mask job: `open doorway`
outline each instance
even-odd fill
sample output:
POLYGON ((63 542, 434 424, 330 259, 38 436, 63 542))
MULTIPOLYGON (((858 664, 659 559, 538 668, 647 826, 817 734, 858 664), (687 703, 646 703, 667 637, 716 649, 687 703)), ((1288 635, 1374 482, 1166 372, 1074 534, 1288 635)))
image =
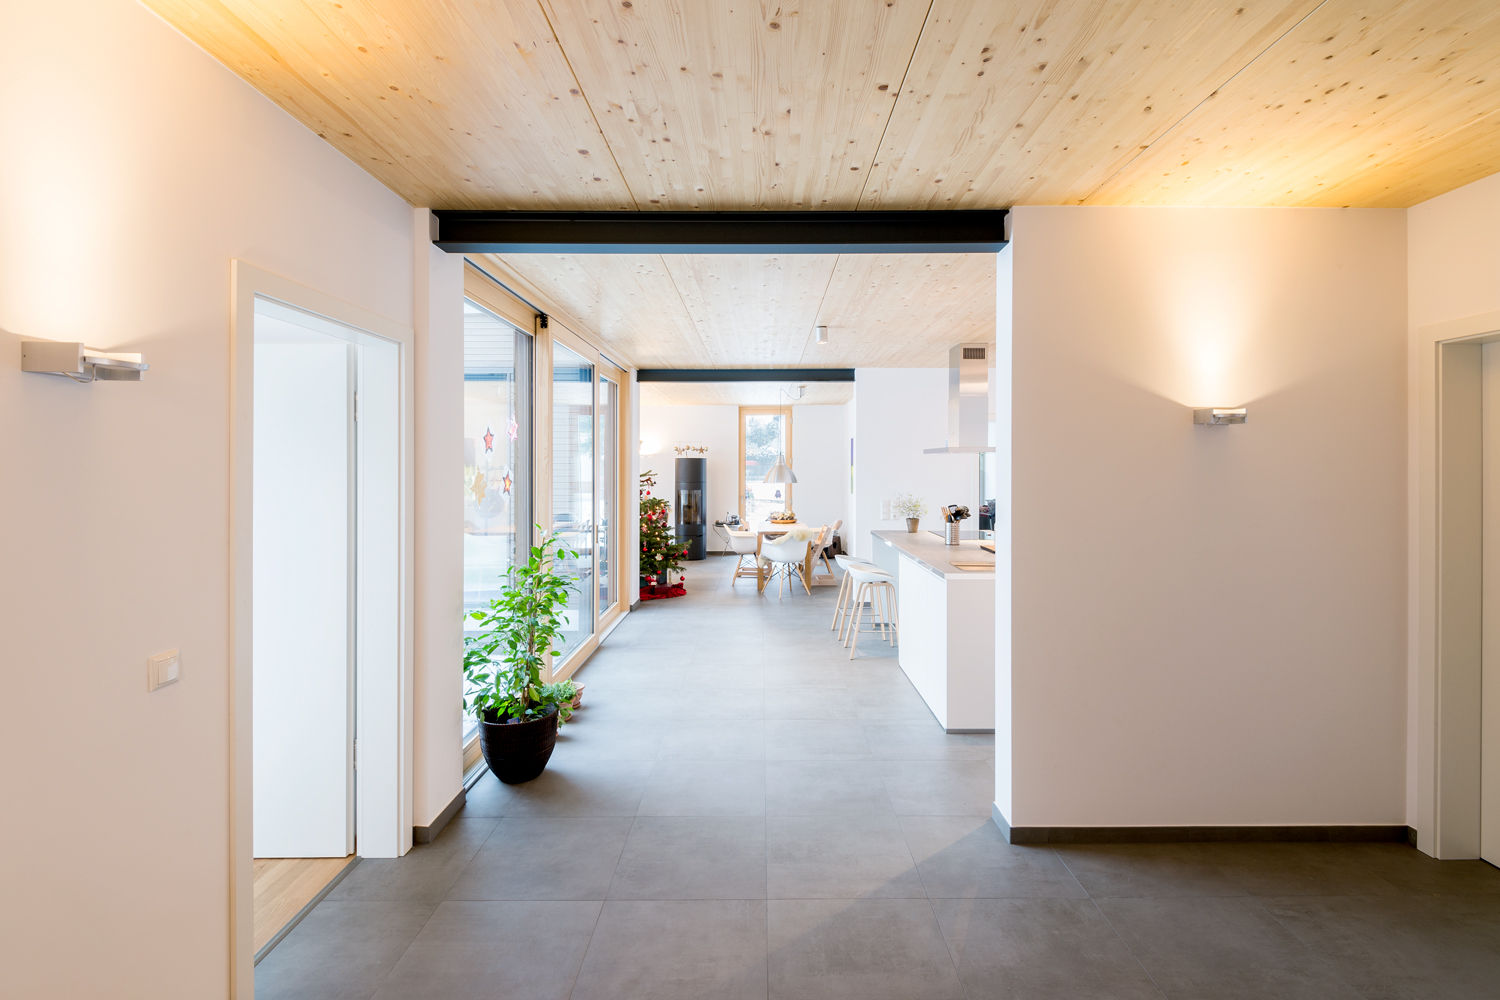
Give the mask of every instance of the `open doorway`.
POLYGON ((1419 768, 1419 806, 1425 814, 1417 845, 1440 859, 1479 857, 1500 865, 1500 332, 1483 317, 1422 331, 1433 341, 1432 367, 1423 372, 1423 381, 1435 389, 1433 396, 1424 396, 1421 415, 1433 421, 1435 449, 1419 443, 1419 466, 1436 490, 1423 496, 1419 514, 1433 527, 1434 558, 1417 562, 1424 593, 1417 621, 1419 654, 1425 645, 1432 652, 1431 668, 1419 658, 1419 705, 1430 705, 1430 742, 1424 738, 1418 750, 1430 754, 1430 781, 1419 768))
POLYGON ((251 969, 360 857, 396 858, 410 848, 410 646, 408 412, 410 331, 237 262, 235 299, 233 479, 234 678, 231 710, 234 804, 231 826, 233 935, 237 994, 249 995, 251 969))

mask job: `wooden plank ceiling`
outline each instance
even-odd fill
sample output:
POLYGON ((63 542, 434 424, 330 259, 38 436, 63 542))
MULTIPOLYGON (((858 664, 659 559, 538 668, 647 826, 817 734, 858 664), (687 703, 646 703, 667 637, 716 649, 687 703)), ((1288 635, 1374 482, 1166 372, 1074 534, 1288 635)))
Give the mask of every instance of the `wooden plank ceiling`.
MULTIPOLYGON (((439 208, 858 209, 1006 207, 1019 204, 1407 206, 1500 170, 1500 4, 1482 0, 846 0, 703 3, 672 0, 146 0, 146 4, 411 203, 439 208)), ((953 275, 879 259, 573 258, 525 257, 508 261, 577 316, 593 316, 598 336, 629 340, 638 363, 660 364, 658 346, 673 344, 672 364, 822 363, 808 345, 813 324, 895 313, 940 315, 960 308, 941 299, 972 274, 955 261, 953 275)), ((882 326, 897 341, 865 347, 877 364, 906 364, 950 342, 950 322, 882 326)), ((955 297, 965 303, 993 296, 976 284, 955 297)), ((828 364, 863 363, 841 350, 828 364)))

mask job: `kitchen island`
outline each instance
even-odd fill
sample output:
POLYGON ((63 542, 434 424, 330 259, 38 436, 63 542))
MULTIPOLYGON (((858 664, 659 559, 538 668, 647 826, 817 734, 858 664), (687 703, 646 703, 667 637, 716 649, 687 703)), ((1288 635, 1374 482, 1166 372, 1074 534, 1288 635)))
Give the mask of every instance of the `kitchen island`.
POLYGON ((992 732, 995 727, 995 555, 980 548, 978 539, 964 539, 956 546, 948 546, 938 532, 872 531, 874 561, 897 577, 899 628, 899 665, 947 732, 992 732))

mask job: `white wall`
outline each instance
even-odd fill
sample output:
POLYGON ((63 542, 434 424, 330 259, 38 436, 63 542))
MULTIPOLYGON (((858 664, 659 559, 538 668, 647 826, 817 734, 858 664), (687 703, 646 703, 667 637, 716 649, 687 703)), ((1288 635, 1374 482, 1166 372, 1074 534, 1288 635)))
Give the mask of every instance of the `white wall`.
POLYGON ((412 320, 412 232, 407 205, 135 3, 60 0, 46 4, 6 4, 0 17, 0 346, 0 519, 0 630, 8 707, 0 738, 6 800, 0 879, 5 888, 0 996, 206 998, 226 995, 227 975, 228 344, 229 260, 237 257, 405 324, 412 320), (144 351, 152 368, 143 382, 85 385, 19 372, 21 338, 86 339, 95 347, 144 351), (182 650, 182 681, 149 695, 144 681, 148 655, 174 646, 182 650))
POLYGON ((1013 357, 1013 246, 1008 245, 996 255, 996 340, 993 394, 995 402, 994 452, 987 492, 995 501, 993 540, 996 561, 995 606, 995 723, 996 787, 994 804, 1004 818, 1014 816, 1012 792, 1014 728, 1012 722, 1012 525, 1013 357))
POLYGON ((1500 223, 1500 174, 1496 174, 1415 206, 1408 211, 1408 245, 1407 252, 1409 321, 1414 327, 1500 310, 1500 240, 1495 227, 1500 223))
POLYGON ((853 510, 857 530, 853 551, 862 558, 872 558, 870 531, 905 529, 904 519, 881 516, 882 504, 902 493, 914 493, 927 502, 927 512, 920 521, 922 530, 941 530, 943 523, 937 507, 953 503, 968 505, 974 518, 964 527, 978 529, 979 481, 978 455, 925 455, 922 451, 947 444, 948 368, 887 369, 863 368, 856 370, 854 410, 855 475, 853 510))
POLYGON ((413 733, 413 823, 428 827, 460 790, 462 779, 462 676, 456 665, 462 662, 463 566, 463 483, 448 471, 463 468, 463 258, 433 248, 428 238, 429 212, 414 209, 412 240, 415 309, 414 442, 415 567, 413 733))
POLYGON ((809 405, 792 407, 793 468, 798 478, 794 493, 795 509, 801 521, 813 525, 832 524, 836 521, 846 522, 839 530, 844 537, 846 549, 850 543, 849 512, 852 500, 850 462, 850 417, 853 403, 841 405, 809 405))
POLYGON ((1404 822, 1405 640, 1405 214, 1396 210, 1022 208, 1014 212, 1013 431, 1012 823, 1017 825, 1384 824, 1404 822), (1190 405, 1249 404, 1249 424, 1224 428, 1193 427, 1190 405))
POLYGON ((707 446, 707 455, 693 453, 682 457, 706 458, 708 483, 705 501, 705 519, 710 526, 706 537, 709 551, 718 551, 722 541, 712 530, 712 522, 721 519, 727 511, 737 511, 738 411, 736 407, 723 405, 681 406, 641 404, 639 438, 642 448, 651 449, 638 455, 639 472, 654 471, 657 475, 657 495, 668 499, 672 504, 672 518, 676 517, 675 468, 675 445, 707 446))
MULTIPOLYGON (((640 442, 652 451, 639 455, 640 470, 655 469, 662 495, 675 501, 675 444, 707 445, 708 490, 706 513, 709 524, 730 512, 738 512, 739 407, 731 405, 692 406, 643 404, 640 408, 640 442)), ((793 494, 793 507, 802 519, 813 525, 845 520, 841 533, 848 539, 850 505, 849 448, 851 404, 792 406, 792 466, 798 477, 793 494)), ((709 551, 719 551, 723 540, 710 529, 708 540, 709 551)))

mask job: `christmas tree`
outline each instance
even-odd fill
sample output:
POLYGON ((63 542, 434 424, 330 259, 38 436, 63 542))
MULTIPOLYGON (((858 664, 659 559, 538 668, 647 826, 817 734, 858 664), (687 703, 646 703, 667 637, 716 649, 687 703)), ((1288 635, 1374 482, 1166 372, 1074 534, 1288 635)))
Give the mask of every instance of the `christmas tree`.
POLYGON ((673 586, 672 578, 680 569, 680 557, 685 556, 687 551, 675 537, 669 516, 670 505, 668 501, 652 494, 657 482, 653 471, 647 471, 640 475, 640 568, 642 597, 655 596, 677 596, 686 592, 681 585, 686 579, 678 574, 677 586, 673 586))

